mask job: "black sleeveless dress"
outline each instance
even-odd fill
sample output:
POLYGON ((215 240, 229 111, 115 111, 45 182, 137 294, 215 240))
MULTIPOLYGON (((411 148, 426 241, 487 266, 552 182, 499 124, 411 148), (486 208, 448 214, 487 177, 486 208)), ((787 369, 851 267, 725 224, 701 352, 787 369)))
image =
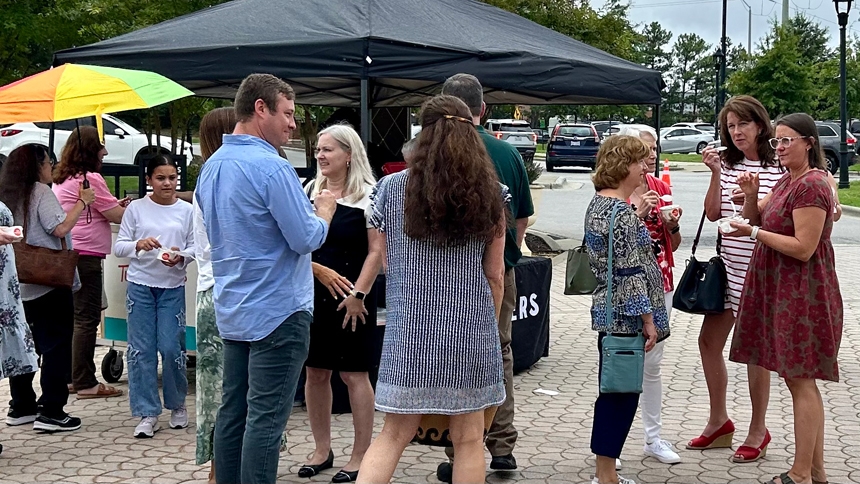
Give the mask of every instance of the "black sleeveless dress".
MULTIPOLYGON (((357 372, 368 372, 377 364, 372 356, 375 343, 373 337, 377 319, 376 294, 372 289, 364 301, 367 312, 364 325, 359 319, 354 333, 350 323, 346 328, 342 328, 346 310, 336 310, 342 299, 333 298, 327 287, 314 278, 314 318, 310 331, 310 347, 306 366, 336 371, 357 372)), ((322 247, 312 254, 312 261, 334 270, 354 284, 358 279, 368 254, 367 219, 364 211, 370 205, 369 195, 372 187, 368 187, 365 196, 356 203, 350 203, 343 199, 339 200, 326 240, 322 247)))

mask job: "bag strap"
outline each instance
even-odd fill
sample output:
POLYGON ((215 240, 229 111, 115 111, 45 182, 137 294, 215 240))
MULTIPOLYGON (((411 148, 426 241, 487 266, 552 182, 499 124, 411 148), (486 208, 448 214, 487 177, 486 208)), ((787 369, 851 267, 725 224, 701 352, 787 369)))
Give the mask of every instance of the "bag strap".
POLYGON ((605 305, 606 319, 608 325, 613 319, 613 308, 612 304, 614 273, 614 233, 616 217, 619 207, 619 203, 614 203, 609 226, 609 231, 607 277, 607 293, 605 305))
POLYGON ((706 211, 703 211, 696 235, 692 247, 691 255, 695 256, 696 250, 699 243, 703 227, 704 222, 706 217, 706 211))

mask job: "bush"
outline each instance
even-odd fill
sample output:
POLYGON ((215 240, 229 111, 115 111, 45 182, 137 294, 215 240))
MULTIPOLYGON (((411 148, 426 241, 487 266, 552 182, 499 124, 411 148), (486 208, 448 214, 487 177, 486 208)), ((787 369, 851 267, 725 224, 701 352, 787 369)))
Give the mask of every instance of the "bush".
POLYGON ((186 177, 185 191, 194 191, 196 186, 196 182, 202 167, 202 160, 197 156, 195 156, 191 164, 187 166, 186 173, 186 177))
POLYGON ((543 172, 543 168, 535 162, 533 155, 528 157, 524 158, 524 165, 526 169, 528 179, 530 184, 534 184, 543 172))

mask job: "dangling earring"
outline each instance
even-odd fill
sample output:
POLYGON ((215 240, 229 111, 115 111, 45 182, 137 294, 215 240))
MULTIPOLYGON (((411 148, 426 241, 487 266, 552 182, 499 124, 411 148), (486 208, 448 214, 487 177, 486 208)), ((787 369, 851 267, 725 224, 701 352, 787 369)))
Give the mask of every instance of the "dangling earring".
POLYGON ((347 161, 347 169, 349 169, 351 164, 351 162, 349 161, 347 161))

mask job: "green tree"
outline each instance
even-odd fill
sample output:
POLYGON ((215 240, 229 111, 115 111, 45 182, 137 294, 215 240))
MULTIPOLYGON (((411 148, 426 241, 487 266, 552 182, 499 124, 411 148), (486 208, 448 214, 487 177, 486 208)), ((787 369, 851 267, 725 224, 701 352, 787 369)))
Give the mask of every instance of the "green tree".
POLYGON ((797 112, 810 112, 816 98, 816 89, 813 83, 812 67, 804 63, 799 46, 800 39, 792 29, 774 24, 773 29, 760 47, 760 51, 749 64, 738 70, 728 79, 729 90, 736 94, 746 94, 756 97, 768 110, 771 117, 797 112))
POLYGON ((673 36, 672 33, 662 28, 659 22, 654 21, 644 27, 640 33, 640 38, 635 47, 637 54, 637 62, 647 67, 661 72, 666 73, 672 64, 672 56, 671 52, 666 50, 673 36))
POLYGON ((673 76, 678 85, 679 97, 678 112, 682 118, 686 117, 688 103, 691 107, 694 114, 698 104, 695 97, 687 99, 688 91, 695 89, 695 81, 698 77, 700 85, 705 80, 702 69, 708 52, 712 47, 696 34, 691 34, 681 34, 677 39, 671 51, 675 62, 673 76))
POLYGON ((819 22, 815 21, 801 13, 790 19, 787 26, 798 39, 798 47, 800 54, 801 61, 807 65, 814 65, 825 62, 833 58, 835 53, 829 46, 830 36, 827 28, 823 27, 819 22))

